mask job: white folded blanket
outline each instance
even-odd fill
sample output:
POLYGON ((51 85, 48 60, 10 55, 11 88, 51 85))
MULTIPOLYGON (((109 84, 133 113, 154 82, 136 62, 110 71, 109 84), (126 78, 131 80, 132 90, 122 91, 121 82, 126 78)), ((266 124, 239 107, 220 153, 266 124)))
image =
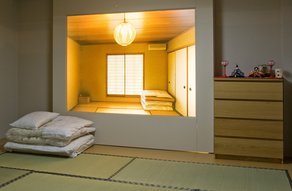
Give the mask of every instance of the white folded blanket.
POLYGON ((173 104, 172 102, 168 102, 152 101, 146 101, 141 99, 141 104, 144 110, 157 110, 172 111, 173 109, 173 104))
POLYGON ((42 132, 42 137, 45 138, 57 138, 64 139, 64 137, 69 137, 71 136, 82 128, 91 126, 94 123, 91 121, 87 120, 76 117, 68 116, 60 116, 47 123, 40 127, 40 128, 42 132))
POLYGON ((141 95, 145 96, 158 97, 167 98, 171 98, 173 97, 169 95, 166 91, 162 90, 143 90, 141 95))
POLYGON ((34 129, 30 130, 31 129, 12 128, 7 131, 6 136, 7 140, 12 142, 28 144, 41 145, 61 146, 65 146, 67 145, 73 140, 79 137, 87 134, 94 133, 96 129, 93 127, 84 127, 75 131, 69 131, 70 128, 62 128, 55 129, 57 128, 51 128, 51 133, 48 135, 50 136, 46 135, 47 130, 44 133, 43 128, 34 129), (52 133, 53 130, 54 133, 52 133))
POLYGON ((147 110, 145 111, 149 110, 164 111, 173 111, 173 107, 167 106, 144 106, 142 105, 144 110, 147 110))
POLYGON ((175 100, 172 96, 165 91, 163 90, 143 90, 141 94, 141 99, 147 101, 167 101, 174 102, 175 100))
POLYGON ((85 135, 72 141, 70 144, 64 147, 49 146, 39 145, 19 144, 20 143, 7 142, 4 146, 5 150, 10 152, 14 151, 19 152, 31 153, 42 154, 47 154, 58 155, 62 156, 75 157, 89 147, 94 144, 94 136, 92 135, 85 135))
POLYGON ((82 136, 86 134, 95 132, 95 127, 87 127, 94 123, 91 121, 76 117, 70 116, 59 116, 51 121, 46 123, 40 127, 32 129, 20 128, 12 128, 7 131, 6 136, 9 141, 20 143, 31 144, 45 145, 60 146, 64 146, 68 144, 73 140, 78 137, 82 136))
POLYGON ((173 102, 163 101, 149 101, 141 100, 141 103, 145 105, 146 106, 167 106, 171 107, 173 106, 173 102))

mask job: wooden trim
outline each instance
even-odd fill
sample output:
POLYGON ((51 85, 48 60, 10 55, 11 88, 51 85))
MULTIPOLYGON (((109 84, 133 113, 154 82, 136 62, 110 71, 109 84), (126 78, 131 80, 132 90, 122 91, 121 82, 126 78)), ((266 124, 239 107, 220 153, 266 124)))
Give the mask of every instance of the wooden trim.
MULTIPOLYGON (((214 118, 221 119, 235 119, 242 120, 240 119, 245 120, 257 120, 256 118, 247 118, 233 117, 216 117, 214 118)), ((284 121, 281 119, 257 119, 263 121, 284 121)))
POLYGON ((0 153, 5 151, 4 146, 7 141, 7 139, 5 138, 0 138, 0 153))
POLYGON ((250 161, 263 162, 280 163, 284 163, 283 159, 271 158, 258 157, 246 156, 227 155, 221 154, 215 154, 215 159, 228 159, 235 160, 250 161))
POLYGON ((243 82, 241 81, 257 82, 283 82, 283 78, 251 78, 247 77, 243 78, 239 78, 225 77, 215 77, 214 80, 217 81, 234 81, 243 82))
POLYGON ((260 140, 275 141, 283 141, 283 139, 266 138, 259 138, 243 136, 232 136, 220 135, 216 135, 216 137, 226 138, 230 138, 243 139, 256 140, 260 140))
POLYGON ((264 102, 262 101, 271 102, 278 102, 282 103, 284 101, 278 100, 274 100, 264 99, 266 100, 260 99, 236 99, 222 98, 216 98, 213 100, 223 100, 238 101, 253 101, 264 102))

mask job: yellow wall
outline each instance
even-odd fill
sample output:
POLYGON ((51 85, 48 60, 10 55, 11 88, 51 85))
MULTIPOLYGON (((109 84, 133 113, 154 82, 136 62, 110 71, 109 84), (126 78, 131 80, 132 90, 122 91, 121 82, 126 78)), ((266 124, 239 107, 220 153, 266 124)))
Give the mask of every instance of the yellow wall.
POLYGON ((73 108, 78 102, 78 97, 80 93, 80 62, 79 64, 80 58, 80 47, 78 43, 69 38, 67 38, 67 87, 67 110, 69 110, 73 108))
POLYGON ((195 43, 195 27, 193 27, 189 29, 188 30, 172 39, 168 42, 168 49, 167 51, 169 52, 183 48, 188 46, 196 44, 195 43))
POLYGON ((107 54, 141 53, 145 54, 144 55, 144 89, 154 89, 167 90, 167 55, 166 51, 148 51, 148 43, 141 43, 137 44, 133 44, 125 47, 115 44, 88 45, 81 46, 81 92, 88 93, 93 101, 139 101, 139 98, 130 98, 118 97, 106 96, 106 58, 107 54))

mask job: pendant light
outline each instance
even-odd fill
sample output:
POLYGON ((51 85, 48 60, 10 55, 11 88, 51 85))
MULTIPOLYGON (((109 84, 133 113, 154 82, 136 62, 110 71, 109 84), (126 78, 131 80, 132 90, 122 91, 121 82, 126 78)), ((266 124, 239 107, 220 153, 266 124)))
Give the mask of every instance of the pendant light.
POLYGON ((115 27, 114 32, 114 38, 117 43, 122 46, 126 46, 132 43, 134 40, 136 36, 136 30, 133 26, 133 25, 126 21, 125 14, 124 12, 124 21, 115 27))

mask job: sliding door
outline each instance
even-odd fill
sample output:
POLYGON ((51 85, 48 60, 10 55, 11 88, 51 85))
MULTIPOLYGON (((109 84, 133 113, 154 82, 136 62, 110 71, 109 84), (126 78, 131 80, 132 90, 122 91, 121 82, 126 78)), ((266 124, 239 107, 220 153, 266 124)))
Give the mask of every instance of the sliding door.
POLYGON ((184 116, 187 116, 187 76, 186 78, 187 70, 187 48, 182 48, 184 49, 177 50, 176 53, 176 102, 175 107, 178 112, 184 116))
POLYGON ((188 116, 195 117, 196 115, 196 66, 195 68, 196 62, 196 49, 195 45, 188 47, 188 77, 187 75, 188 81, 188 116))
POLYGON ((176 68, 176 52, 172 52, 168 54, 168 91, 171 95, 175 97, 176 95, 175 93, 176 89, 176 70, 175 72, 176 68))

